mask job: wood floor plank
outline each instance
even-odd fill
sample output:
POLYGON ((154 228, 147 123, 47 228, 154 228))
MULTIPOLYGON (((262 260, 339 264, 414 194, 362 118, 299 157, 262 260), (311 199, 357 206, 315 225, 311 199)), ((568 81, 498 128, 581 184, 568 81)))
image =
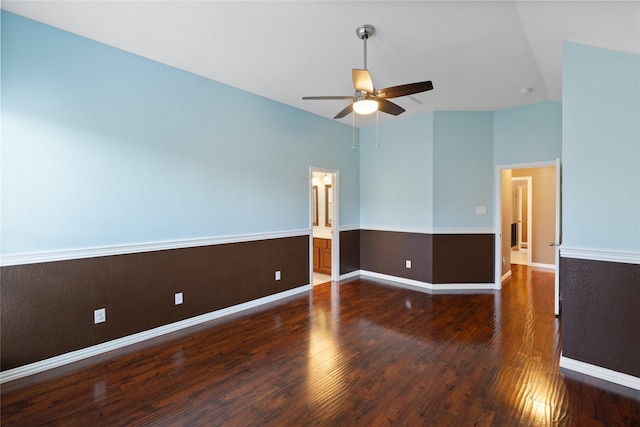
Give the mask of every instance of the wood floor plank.
POLYGON ((560 322, 553 314, 553 272, 513 265, 513 274, 500 291, 477 294, 462 293, 434 294, 393 286, 381 281, 357 279, 337 284, 326 283, 315 287, 312 293, 177 332, 58 369, 8 383, 2 386, 0 420, 3 426, 74 425, 136 426, 141 425, 188 426, 295 426, 320 425, 373 426, 449 425, 453 426, 554 425, 568 426, 611 425, 640 426, 640 392, 558 368, 561 349, 560 322))

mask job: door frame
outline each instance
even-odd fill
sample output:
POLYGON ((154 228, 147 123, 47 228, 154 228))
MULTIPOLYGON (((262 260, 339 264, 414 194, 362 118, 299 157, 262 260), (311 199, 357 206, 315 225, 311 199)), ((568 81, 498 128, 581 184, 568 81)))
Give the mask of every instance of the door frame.
POLYGON ((339 223, 339 172, 338 170, 309 166, 309 173, 308 190, 309 196, 308 200, 309 236, 309 271, 310 273, 309 282, 313 287, 313 211, 312 213, 313 181, 313 173, 321 173, 331 175, 332 181, 332 217, 333 219, 331 227, 331 281, 339 281, 340 264, 339 263, 340 258, 339 223))
POLYGON ((560 274, 559 255, 561 239, 561 159, 557 158, 549 161, 500 165, 495 167, 494 176, 494 214, 495 242, 494 248, 495 252, 494 257, 495 289, 502 289, 501 259, 502 261, 502 214, 501 210, 502 206, 502 170, 529 168, 548 167, 556 167, 556 240, 555 244, 556 256, 555 275, 554 298, 554 312, 557 317, 559 315, 560 297, 560 274))

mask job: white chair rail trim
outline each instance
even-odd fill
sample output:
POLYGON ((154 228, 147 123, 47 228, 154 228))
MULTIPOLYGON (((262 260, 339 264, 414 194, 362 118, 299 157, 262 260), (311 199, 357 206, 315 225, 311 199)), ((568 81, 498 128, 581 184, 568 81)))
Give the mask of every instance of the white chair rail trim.
POLYGON ((442 228, 420 227, 389 226, 381 225, 361 225, 360 230, 382 231, 403 232, 410 233, 433 234, 495 234, 495 228, 442 228))
POLYGON ((589 260, 600 261, 604 261, 622 263, 640 264, 640 252, 626 251, 617 251, 605 249, 597 249, 573 247, 569 247, 562 245, 560 247, 560 256, 563 258, 569 258, 589 260))
POLYGON ((0 257, 0 267, 79 259, 157 251, 164 250, 198 247, 230 243, 244 242, 310 235, 311 229, 293 230, 277 232, 238 235, 204 238, 167 241, 136 244, 130 244, 62 250, 26 253, 7 255, 0 257))

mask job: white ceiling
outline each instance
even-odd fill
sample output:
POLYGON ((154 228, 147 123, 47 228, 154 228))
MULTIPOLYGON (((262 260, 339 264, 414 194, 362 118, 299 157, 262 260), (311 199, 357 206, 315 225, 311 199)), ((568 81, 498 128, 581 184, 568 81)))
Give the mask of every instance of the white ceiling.
MULTIPOLYGON (((348 101, 302 101, 302 96, 333 95, 352 95, 351 69, 363 67, 363 43, 354 32, 360 24, 371 24, 377 29, 368 43, 368 66, 377 88, 427 80, 433 81, 435 90, 396 100, 407 109, 403 117, 434 111, 462 111, 497 110, 547 100, 562 101, 562 41, 570 41, 640 55, 640 1, 634 1, 321 1, 5 1, 1 3, 4 9, 154 60, 329 118, 346 106, 348 101), (524 86, 534 90, 526 95, 519 94, 524 86)), ((357 116, 356 126, 375 124, 375 118, 357 116)), ((394 117, 380 113, 380 122, 394 117)), ((351 124, 350 115, 340 121, 351 124)))

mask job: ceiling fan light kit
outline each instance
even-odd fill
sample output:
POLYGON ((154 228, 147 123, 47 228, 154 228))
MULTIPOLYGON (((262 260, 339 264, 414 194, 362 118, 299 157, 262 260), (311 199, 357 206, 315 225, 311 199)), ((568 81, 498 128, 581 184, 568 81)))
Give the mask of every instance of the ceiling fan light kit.
POLYGON ((356 28, 356 35, 364 42, 364 69, 352 69, 352 78, 355 92, 355 96, 323 96, 303 97, 304 100, 327 100, 346 99, 351 100, 351 103, 336 115, 334 119, 342 118, 354 111, 356 114, 366 115, 378 111, 397 116, 405 111, 405 109, 387 99, 391 98, 401 97, 432 90, 433 86, 431 81, 426 81, 395 86, 379 90, 375 90, 371 76, 367 68, 367 40, 374 33, 375 29, 372 25, 365 24, 356 28))
POLYGON ((362 99, 357 101, 353 105, 353 110, 357 113, 363 115, 367 115, 372 113, 378 110, 379 105, 377 101, 372 99, 362 99))

